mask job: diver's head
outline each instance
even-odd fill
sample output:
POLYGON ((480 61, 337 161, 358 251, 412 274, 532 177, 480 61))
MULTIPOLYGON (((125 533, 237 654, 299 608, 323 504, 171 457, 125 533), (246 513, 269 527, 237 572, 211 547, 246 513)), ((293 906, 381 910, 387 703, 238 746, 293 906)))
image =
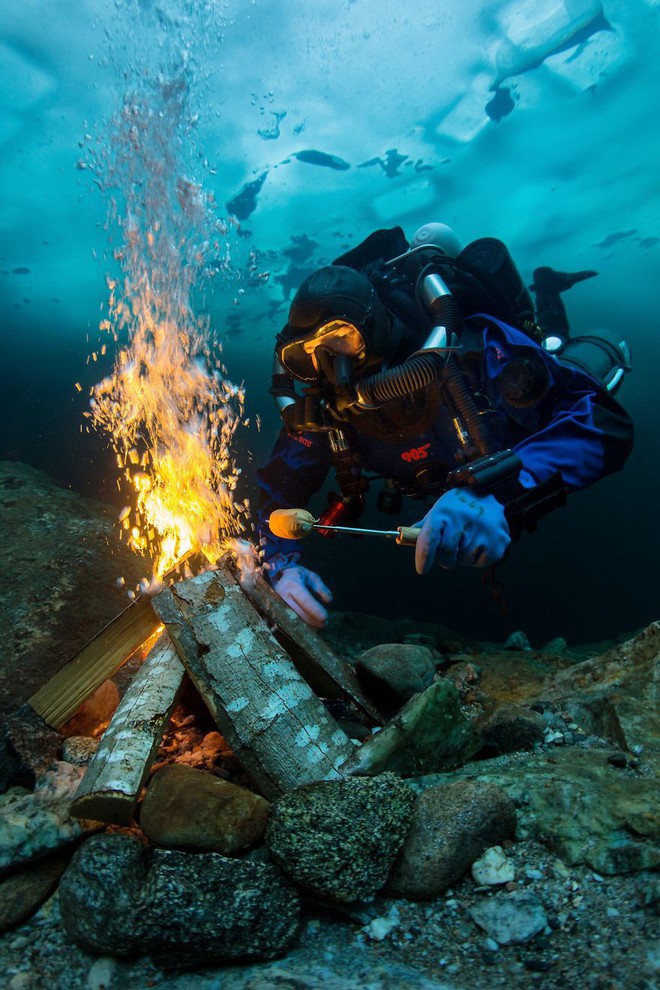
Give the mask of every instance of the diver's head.
POLYGON ((410 242, 410 250, 420 247, 436 247, 449 257, 456 258, 461 251, 461 244, 453 229, 444 223, 432 222, 422 226, 415 231, 410 242))
POLYGON ((302 382, 316 382, 323 379, 334 380, 333 369, 339 357, 344 369, 350 361, 351 375, 358 378, 373 371, 392 355, 396 347, 391 318, 368 278, 350 268, 341 266, 328 266, 318 270, 302 282, 291 303, 288 322, 277 337, 276 354, 286 372, 302 382))

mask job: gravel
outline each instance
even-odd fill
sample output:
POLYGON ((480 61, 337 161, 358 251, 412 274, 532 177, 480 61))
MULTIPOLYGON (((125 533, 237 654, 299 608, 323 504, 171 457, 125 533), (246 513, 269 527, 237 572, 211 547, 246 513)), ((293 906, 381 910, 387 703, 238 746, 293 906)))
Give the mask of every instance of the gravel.
POLYGON ((496 892, 476 885, 469 876, 436 900, 422 904, 382 898, 332 911, 309 903, 305 909, 306 922, 298 945, 281 961, 254 966, 205 969, 180 976, 162 973, 149 959, 104 962, 66 942, 59 918, 57 894, 49 900, 31 920, 0 938, 0 972, 5 972, 4 990, 113 990, 159 986, 160 990, 255 990, 273 990, 278 987, 294 990, 328 985, 328 970, 353 990, 380 990, 411 987, 462 990, 513 990, 541 986, 546 990, 653 990, 660 957, 658 949, 658 922, 649 879, 643 875, 602 878, 587 868, 568 868, 543 847, 530 841, 504 845, 519 879, 504 889, 532 892, 544 907, 548 921, 546 928, 526 945, 501 946, 476 926, 469 912, 496 892), (106 973, 107 986, 98 976, 106 973))

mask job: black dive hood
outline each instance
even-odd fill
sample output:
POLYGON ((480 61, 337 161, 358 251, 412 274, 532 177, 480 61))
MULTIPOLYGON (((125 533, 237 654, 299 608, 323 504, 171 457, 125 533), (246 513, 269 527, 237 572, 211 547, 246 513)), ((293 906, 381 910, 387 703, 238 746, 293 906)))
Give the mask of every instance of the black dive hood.
MULTIPOLYGON (((353 368, 350 360, 342 356, 335 358, 332 373, 308 387, 302 400, 296 393, 294 376, 283 366, 280 357, 284 345, 327 319, 340 315, 362 329, 372 330, 368 338, 368 345, 373 356, 373 326, 364 323, 364 306, 367 299, 364 283, 369 286, 368 313, 386 311, 368 280, 351 269, 322 269, 303 283, 292 304, 289 323, 278 336, 274 357, 272 393, 287 428, 295 432, 333 429, 346 420, 349 413, 378 409, 385 403, 420 390, 439 378, 445 369, 448 355, 458 349, 462 324, 459 309, 449 289, 432 265, 423 262, 425 247, 420 247, 391 260, 391 266, 404 259, 418 264, 421 269, 416 282, 417 303, 434 324, 424 345, 401 364, 364 377, 365 367, 353 368), (351 274, 351 288, 357 287, 356 276, 360 281, 360 307, 344 296, 337 302, 336 289, 338 282, 345 289, 348 280, 343 273, 351 274), (324 273, 339 270, 340 279, 333 279, 324 273), (422 264, 410 257, 419 253, 422 264), (319 301, 317 293, 320 288, 323 294, 319 301)), ((382 364, 395 351, 393 333, 385 343, 382 318, 376 325, 380 332, 380 355, 376 351, 377 363, 382 364)), ((312 378, 298 378, 309 385, 312 378)))

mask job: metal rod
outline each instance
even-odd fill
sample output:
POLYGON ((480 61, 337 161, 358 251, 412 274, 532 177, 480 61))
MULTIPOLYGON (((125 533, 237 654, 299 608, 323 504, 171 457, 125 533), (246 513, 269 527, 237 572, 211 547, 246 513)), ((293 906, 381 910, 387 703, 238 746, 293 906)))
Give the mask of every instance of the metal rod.
POLYGON ((381 536, 387 538, 399 538, 400 534, 399 530, 389 531, 351 527, 328 525, 320 523, 314 523, 315 529, 359 535, 366 535, 381 536))

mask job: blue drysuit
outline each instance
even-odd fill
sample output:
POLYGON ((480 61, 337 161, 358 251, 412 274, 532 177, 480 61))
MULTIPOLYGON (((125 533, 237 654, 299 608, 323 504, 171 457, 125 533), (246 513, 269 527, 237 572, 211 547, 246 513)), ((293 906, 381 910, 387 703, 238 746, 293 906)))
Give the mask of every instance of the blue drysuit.
MULTIPOLYGON (((523 333, 491 317, 479 315, 469 319, 473 327, 477 327, 483 341, 479 372, 479 387, 488 399, 501 448, 511 448, 521 457, 520 483, 530 489, 559 471, 568 492, 587 487, 604 476, 621 468, 632 447, 633 425, 621 406, 590 375, 561 364, 523 333), (513 406, 505 398, 497 382, 502 371, 512 359, 529 358, 548 369, 548 386, 541 400, 525 409, 513 406)), ((418 432, 408 426, 399 430, 394 419, 389 430, 370 430, 368 416, 357 414, 343 427, 366 472, 395 480, 405 492, 419 498, 441 494, 443 477, 458 464, 459 443, 451 414, 442 403, 438 386, 429 386, 418 432), (423 472, 427 464, 434 470, 423 472)), ((299 542, 275 537, 268 529, 268 517, 275 508, 304 507, 320 488, 332 463, 327 437, 322 433, 289 434, 282 428, 267 465, 258 471, 262 497, 259 516, 259 530, 267 561, 276 554, 288 555, 299 551, 299 542)), ((387 418, 387 405, 380 412, 387 418)))

